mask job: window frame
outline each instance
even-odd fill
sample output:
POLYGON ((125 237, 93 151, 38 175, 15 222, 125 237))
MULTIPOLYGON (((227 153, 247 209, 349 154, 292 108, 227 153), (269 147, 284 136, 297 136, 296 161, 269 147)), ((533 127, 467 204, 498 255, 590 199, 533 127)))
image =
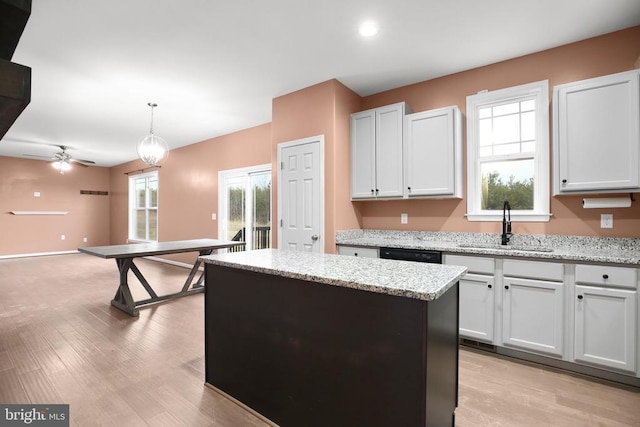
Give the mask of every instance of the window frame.
POLYGON ((129 177, 129 202, 128 206, 129 210, 128 242, 155 242, 159 241, 159 175, 157 170, 149 172, 135 175, 129 177), (141 239, 136 236, 137 222, 136 212, 144 209, 146 222, 145 233, 145 239, 141 239), (137 200, 136 183, 144 177, 145 182, 145 208, 137 208, 137 200), (149 207, 150 203, 149 178, 155 177, 157 184, 157 198, 156 207, 149 207), (155 240, 149 239, 149 211, 156 211, 156 234, 157 238, 155 240))
MULTIPOLYGON (((528 222, 548 222, 550 218, 550 174, 549 111, 549 84, 547 80, 530 83, 493 91, 484 91, 474 95, 467 96, 466 102, 467 122, 467 212, 466 216, 469 221, 502 221, 502 210, 481 210, 481 186, 482 182, 479 152, 479 122, 478 111, 482 108, 495 105, 521 101, 533 98, 535 102, 536 122, 536 136, 534 160, 534 210, 511 210, 511 221, 528 222)), ((522 158, 522 154, 504 155, 504 161, 516 160, 522 158)))

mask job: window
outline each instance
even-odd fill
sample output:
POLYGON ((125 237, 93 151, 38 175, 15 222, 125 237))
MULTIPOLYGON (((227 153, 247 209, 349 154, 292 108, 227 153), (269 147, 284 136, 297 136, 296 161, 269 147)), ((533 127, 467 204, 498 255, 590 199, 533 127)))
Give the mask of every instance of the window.
POLYGON ((218 237, 223 240, 236 240, 246 242, 245 250, 271 248, 271 164, 219 172, 219 201, 218 208, 220 215, 218 237))
POLYGON ((158 173, 155 171, 151 173, 136 175, 129 178, 129 240, 140 241, 158 241, 158 173))
POLYGON ((549 221, 549 111, 548 80, 525 85, 467 96, 467 149, 468 175, 467 216, 470 221, 501 221, 504 201, 509 201, 512 221, 549 221))

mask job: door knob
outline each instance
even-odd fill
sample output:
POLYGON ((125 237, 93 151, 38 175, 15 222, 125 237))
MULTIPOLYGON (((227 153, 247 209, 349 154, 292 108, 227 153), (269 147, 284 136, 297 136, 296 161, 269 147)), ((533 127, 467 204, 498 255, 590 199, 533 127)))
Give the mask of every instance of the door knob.
POLYGON ((317 241, 319 238, 320 237, 316 234, 315 234, 311 236, 311 238, 313 241, 317 241))

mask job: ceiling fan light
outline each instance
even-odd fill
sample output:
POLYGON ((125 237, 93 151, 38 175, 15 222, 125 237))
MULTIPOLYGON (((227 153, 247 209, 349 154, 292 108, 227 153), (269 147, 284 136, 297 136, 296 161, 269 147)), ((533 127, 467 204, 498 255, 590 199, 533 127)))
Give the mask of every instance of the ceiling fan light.
POLYGON ((151 133, 152 134, 147 135, 140 140, 137 145, 137 152, 140 159, 150 166, 155 166, 167 158, 169 150, 167 142, 162 138, 151 133))
POLYGON ((61 160, 52 163, 52 167, 60 171, 61 175, 68 171, 71 170, 71 165, 67 162, 63 160, 61 160))

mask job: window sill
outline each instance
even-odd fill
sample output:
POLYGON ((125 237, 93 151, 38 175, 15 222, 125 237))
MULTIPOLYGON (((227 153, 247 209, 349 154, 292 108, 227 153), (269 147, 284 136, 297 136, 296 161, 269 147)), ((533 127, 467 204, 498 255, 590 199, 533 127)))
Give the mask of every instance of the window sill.
MULTIPOLYGON (((552 213, 523 213, 511 212, 510 216, 511 222, 549 222, 552 213)), ((502 222, 503 218, 503 215, 501 211, 500 213, 467 214, 466 216, 468 221, 502 222)))

